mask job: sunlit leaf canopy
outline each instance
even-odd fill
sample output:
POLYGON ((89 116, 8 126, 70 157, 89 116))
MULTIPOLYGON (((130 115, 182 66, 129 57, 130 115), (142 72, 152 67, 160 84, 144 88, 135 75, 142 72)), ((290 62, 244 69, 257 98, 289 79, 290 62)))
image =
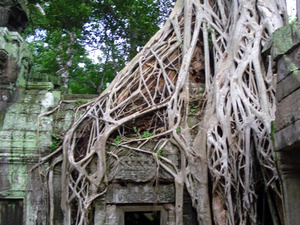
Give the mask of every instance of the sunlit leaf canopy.
POLYGON ((102 0, 98 1, 82 0, 75 1, 71 0, 58 0, 54 1, 32 0, 28 0, 30 12, 30 22, 29 27, 24 35, 30 43, 29 44, 34 54, 35 61, 33 71, 36 76, 44 77, 44 75, 56 77, 68 76, 68 86, 72 91, 72 93, 100 93, 113 78, 118 71, 133 57, 159 28, 163 24, 165 19, 170 12, 175 1, 149 0, 102 0))

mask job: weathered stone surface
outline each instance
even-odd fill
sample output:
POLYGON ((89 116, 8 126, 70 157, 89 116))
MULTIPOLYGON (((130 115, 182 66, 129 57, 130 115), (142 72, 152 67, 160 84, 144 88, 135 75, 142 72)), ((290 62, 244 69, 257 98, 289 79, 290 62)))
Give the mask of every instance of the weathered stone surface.
POLYGON ((27 48, 25 43, 21 36, 16 32, 12 32, 5 28, 0 27, 0 112, 5 113, 7 106, 16 100, 19 94, 18 87, 24 87, 28 78, 30 73, 31 63, 31 54, 27 48))
MULTIPOLYGON (((157 163, 152 155, 153 154, 149 154, 138 152, 132 152, 127 149, 119 149, 119 153, 115 153, 119 156, 119 162, 117 166, 114 166, 116 162, 116 158, 112 157, 108 160, 108 168, 110 168, 108 175, 109 180, 120 180, 128 182, 147 182, 156 178, 159 178, 171 182, 173 181, 173 177, 171 175, 161 168, 158 172, 157 169, 157 163)), ((167 158, 176 166, 178 166, 179 158, 179 150, 174 146, 168 143, 161 151, 161 155, 167 158)), ((144 150, 150 150, 154 147, 155 143, 154 142, 150 142, 143 146, 144 150)), ((170 167, 171 170, 174 169, 170 167)))
POLYGON ((140 184, 136 183, 134 184, 130 183, 123 185, 117 184, 110 184, 108 189, 106 202, 109 203, 121 204, 128 203, 171 203, 175 201, 175 190, 173 184, 165 185, 160 184, 157 187, 151 183, 144 184, 140 184))
POLYGON ((294 123, 275 133, 275 146, 276 150, 287 149, 293 148, 300 149, 300 120, 299 120, 294 123))
POLYGON ((54 87, 53 83, 49 82, 27 82, 27 89, 31 89, 46 90, 51 91, 55 88, 54 87))
POLYGON ((9 30, 14 31, 18 31, 20 34, 27 26, 28 20, 26 4, 28 2, 25 0, 2 0, 0 3, 0 27, 7 27, 9 30))
POLYGON ((277 64, 277 68, 278 82, 279 82, 284 79, 289 75, 292 74, 296 75, 297 74, 300 67, 300 48, 296 48, 292 50, 291 51, 291 52, 282 56, 278 61, 277 64))
POLYGON ((62 94, 62 99, 65 100, 82 100, 80 99, 84 100, 82 99, 87 100, 92 99, 98 97, 98 95, 92 94, 64 94, 63 96, 62 94))
POLYGON ((299 218, 300 198, 300 193, 299 189, 300 185, 300 153, 299 149, 300 145, 298 143, 298 147, 290 149, 285 149, 278 152, 279 157, 279 168, 280 168, 284 194, 284 201, 287 215, 286 220, 286 224, 293 225, 299 225, 299 218))
POLYGON ((114 176, 114 179, 118 180, 120 179, 129 181, 142 182, 146 182, 152 179, 157 175, 156 172, 156 163, 154 159, 153 159, 151 155, 143 154, 133 154, 130 156, 125 156, 120 158, 120 166, 116 169, 118 170, 110 171, 110 174, 109 172, 110 177, 114 176))
POLYGON ((292 73, 280 82, 277 85, 276 98, 278 102, 279 102, 289 95, 295 91, 300 88, 300 71, 298 70, 292 73))
POLYGON ((276 61, 283 55, 288 53, 294 49, 299 45, 300 39, 300 23, 297 22, 280 28, 275 31, 268 40, 265 45, 262 52, 264 52, 263 53, 271 51, 270 52, 274 61, 276 61))
POLYGON ((277 106, 276 117, 275 127, 276 131, 279 131, 284 128, 295 123, 296 121, 300 119, 300 89, 297 90, 297 91, 283 99, 277 106))

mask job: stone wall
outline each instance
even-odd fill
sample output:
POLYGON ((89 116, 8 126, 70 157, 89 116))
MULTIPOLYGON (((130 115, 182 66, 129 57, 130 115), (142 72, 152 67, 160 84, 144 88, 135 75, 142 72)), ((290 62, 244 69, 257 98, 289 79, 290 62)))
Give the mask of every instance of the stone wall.
POLYGON ((266 50, 271 52, 274 63, 274 68, 277 72, 277 87, 276 94, 277 104, 276 119, 274 125, 274 143, 278 159, 278 164, 282 180, 284 195, 286 225, 293 225, 300 224, 300 218, 299 214, 300 204, 300 23, 294 23, 278 29, 273 35, 265 49, 266 50))
MULTIPOLYGON (((47 202, 48 197, 47 193, 43 187, 45 184, 38 169, 31 170, 33 166, 37 165, 40 158, 50 153, 57 146, 53 145, 53 136, 60 131, 66 131, 70 126, 74 112, 74 108, 77 106, 76 101, 73 103, 68 103, 71 98, 89 98, 94 96, 76 96, 62 95, 60 91, 53 90, 53 84, 49 82, 30 82, 24 87, 17 86, 15 92, 17 92, 17 97, 9 103, 5 110, 2 110, 3 117, 0 129, 0 169, 1 173, 0 180, 0 208, 2 212, 11 213, 8 217, 0 217, 0 224, 12 224, 11 218, 16 214, 15 206, 6 204, 18 200, 22 206, 22 219, 25 225, 31 225, 36 224, 40 225, 47 224, 48 213, 47 202), (68 100, 62 105, 59 113, 50 116, 38 117, 43 113, 57 106, 60 100, 68 100), (59 122, 54 122, 54 118, 60 118, 59 122), (5 220, 9 218, 9 223, 5 220)), ((62 224, 62 214, 60 208, 60 168, 56 168, 54 175, 56 201, 56 213, 55 224, 62 224)))

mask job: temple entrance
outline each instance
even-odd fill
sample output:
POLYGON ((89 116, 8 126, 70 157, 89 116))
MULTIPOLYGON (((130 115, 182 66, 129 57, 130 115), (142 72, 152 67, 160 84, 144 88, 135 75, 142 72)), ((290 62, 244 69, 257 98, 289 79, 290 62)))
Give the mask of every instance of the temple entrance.
POLYGON ((124 217, 125 225, 161 225, 160 221, 161 221, 160 215, 160 211, 135 211, 131 212, 126 212, 124 213, 124 217))
POLYGON ((22 225, 23 223, 23 200, 21 199, 0 199, 0 225, 22 225))

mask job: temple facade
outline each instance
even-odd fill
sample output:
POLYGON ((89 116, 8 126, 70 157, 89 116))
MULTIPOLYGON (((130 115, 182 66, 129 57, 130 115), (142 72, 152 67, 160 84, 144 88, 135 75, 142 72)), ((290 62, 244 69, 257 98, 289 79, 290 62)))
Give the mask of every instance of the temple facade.
MULTIPOLYGON (((78 104, 77 99, 85 101, 96 96, 82 95, 68 95, 55 88, 60 85, 55 85, 45 78, 36 80, 31 73, 32 61, 30 53, 20 34, 26 27, 28 19, 26 12, 24 1, 6 1, 0 4, 0 174, 0 225, 44 225, 49 223, 49 210, 48 205, 49 197, 46 191, 43 167, 36 166, 44 156, 50 154, 56 148, 55 143, 60 137, 55 136, 58 132, 62 133, 68 130, 73 121, 74 109, 78 104), (60 114, 48 116, 46 112, 56 107, 60 103, 60 114)), ((108 189, 106 195, 97 199, 93 207, 93 219, 92 224, 103 225, 121 225, 128 224, 135 225, 161 224, 175 225, 175 189, 173 179, 164 170, 157 171, 152 158, 143 153, 137 153, 123 158, 121 152, 119 156, 120 166, 116 169, 108 170, 108 189)), ((274 68, 278 74, 277 101, 277 112, 273 136, 278 162, 278 167, 281 177, 284 196, 286 225, 293 225, 300 224, 299 210, 300 206, 300 71, 300 24, 296 23, 285 27, 275 33, 265 50, 271 52, 274 60, 274 68)), ((60 207, 61 191, 61 185, 60 166, 56 167, 52 178, 55 185, 54 202, 54 224, 63 224, 63 215, 60 207)), ((183 220, 184 225, 198 225, 197 216, 188 193, 184 191, 183 220)), ((163 156, 177 165, 180 161, 180 155, 177 149, 172 146, 166 146, 163 156)), ((107 160, 108 166, 113 165, 115 159, 112 157, 107 160)), ((147 147, 151 148, 156 143, 149 143, 147 147)))

